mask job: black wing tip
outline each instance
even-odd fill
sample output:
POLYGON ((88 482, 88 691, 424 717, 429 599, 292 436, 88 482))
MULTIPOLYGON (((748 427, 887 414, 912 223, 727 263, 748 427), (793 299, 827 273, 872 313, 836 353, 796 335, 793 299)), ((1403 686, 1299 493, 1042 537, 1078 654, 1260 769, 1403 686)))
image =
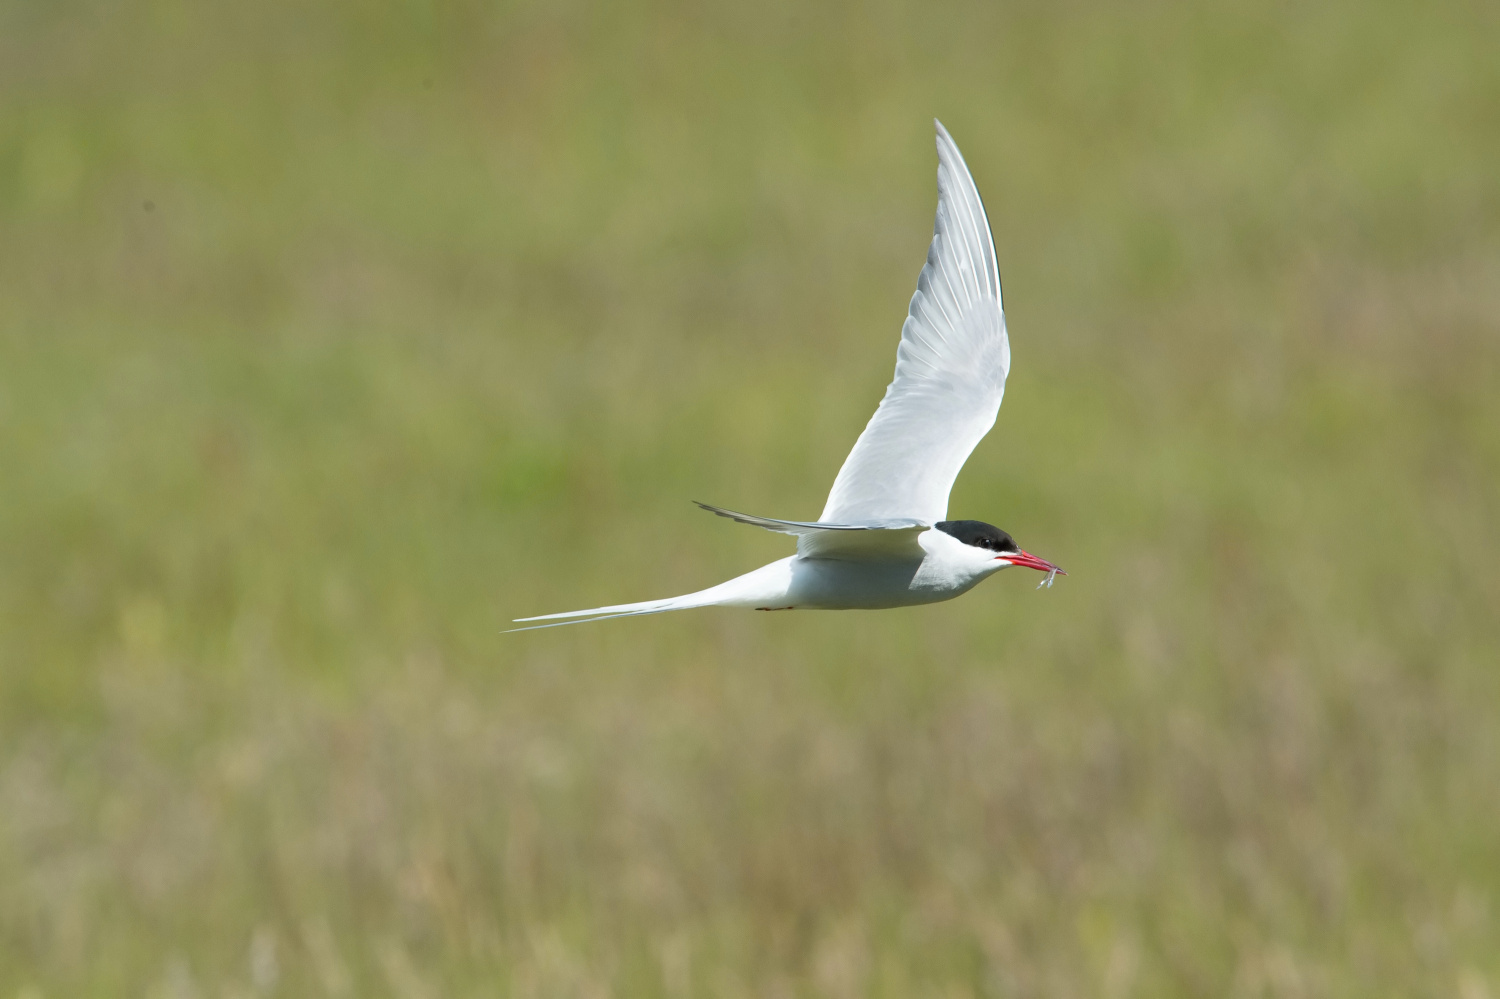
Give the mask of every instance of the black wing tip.
POLYGON ((705 503, 697 500, 691 501, 700 508, 721 517, 740 523, 764 527, 768 526, 764 518, 755 517, 705 503))

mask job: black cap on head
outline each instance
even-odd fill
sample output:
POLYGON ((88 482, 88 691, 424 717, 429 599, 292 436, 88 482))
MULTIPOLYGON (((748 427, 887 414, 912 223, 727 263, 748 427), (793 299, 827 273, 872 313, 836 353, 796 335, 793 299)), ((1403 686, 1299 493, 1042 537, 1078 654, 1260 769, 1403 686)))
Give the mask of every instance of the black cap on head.
POLYGON ((975 520, 942 521, 933 526, 968 545, 1000 553, 1021 551, 1008 533, 985 522, 975 520))

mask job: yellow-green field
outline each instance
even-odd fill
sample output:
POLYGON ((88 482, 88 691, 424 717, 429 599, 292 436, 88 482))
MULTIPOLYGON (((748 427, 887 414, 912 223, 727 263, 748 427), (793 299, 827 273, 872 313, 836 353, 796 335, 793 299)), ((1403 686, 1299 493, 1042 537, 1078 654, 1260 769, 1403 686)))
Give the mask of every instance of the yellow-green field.
POLYGON ((1493 3, 666 4, 0 0, 0 997, 706 997, 788 999, 1083 997, 1500 997, 1500 14, 1493 3), (951 515, 992 521, 1072 573, 1049 592, 1017 570, 945 605, 880 613, 692 613, 503 636, 510 617, 690 591, 790 552, 787 540, 699 513, 690 498, 779 517, 810 518, 886 384, 935 207, 934 115, 958 140, 989 203, 1015 359, 1001 420, 958 481, 951 515))

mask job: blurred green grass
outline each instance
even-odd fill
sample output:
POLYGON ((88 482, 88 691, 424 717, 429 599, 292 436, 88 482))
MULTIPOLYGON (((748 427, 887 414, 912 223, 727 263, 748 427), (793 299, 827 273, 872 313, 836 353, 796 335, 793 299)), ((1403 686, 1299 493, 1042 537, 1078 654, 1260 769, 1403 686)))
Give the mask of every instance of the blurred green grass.
POLYGON ((1486 4, 637 5, 428 3, 9 3, 0 14, 0 995, 1011 996, 1491 996, 1500 994, 1500 184, 1500 20, 1486 4), (1000 422, 959 479, 952 512, 996 522, 1073 574, 1043 595, 1007 574, 953 604, 881 614, 697 614, 501 637, 509 617, 687 591, 786 553, 780 540, 702 516, 689 497, 780 516, 811 516, 883 388, 932 222, 934 113, 955 133, 987 198, 1006 287, 1015 365, 1000 422))

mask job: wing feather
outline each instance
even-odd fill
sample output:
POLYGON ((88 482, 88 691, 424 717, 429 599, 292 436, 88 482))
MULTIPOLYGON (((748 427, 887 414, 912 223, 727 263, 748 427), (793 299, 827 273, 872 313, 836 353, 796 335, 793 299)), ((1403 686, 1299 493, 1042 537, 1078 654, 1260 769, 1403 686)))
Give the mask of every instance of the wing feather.
POLYGON ((916 539, 931 526, 909 518, 852 523, 802 522, 760 517, 736 512, 695 501, 699 507, 729 519, 775 532, 796 536, 798 540, 798 554, 804 558, 853 560, 910 558, 919 560, 926 554, 916 539))
POLYGON ((946 519, 949 492, 966 458, 993 425, 1001 403, 1010 360, 995 252, 982 202, 958 148, 939 121, 937 129, 939 199, 932 242, 901 334, 895 375, 881 403, 839 471, 819 523, 851 523, 906 518, 929 524, 946 519))

